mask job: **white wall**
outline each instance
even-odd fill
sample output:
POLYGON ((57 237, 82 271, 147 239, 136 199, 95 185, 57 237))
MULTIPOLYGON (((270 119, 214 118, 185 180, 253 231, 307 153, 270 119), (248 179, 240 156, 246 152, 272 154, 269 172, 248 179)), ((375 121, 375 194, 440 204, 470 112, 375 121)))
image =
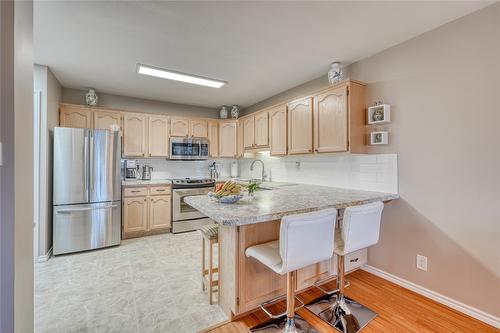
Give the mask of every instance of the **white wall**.
POLYGON ((40 209, 38 253, 38 257, 43 257, 48 254, 52 246, 52 146, 52 136, 53 128, 58 125, 58 105, 61 100, 62 92, 62 87, 58 81, 47 66, 39 65, 35 65, 34 70, 34 89, 41 91, 41 107, 40 128, 41 132, 40 145, 40 209))
MULTIPOLYGON (((264 161, 266 174, 273 181, 293 182, 337 187, 394 193, 398 193, 398 159, 397 154, 363 155, 320 156, 280 157, 272 157, 264 153, 260 153, 255 157, 264 161)), ((261 178, 261 164, 256 164, 252 173, 249 166, 254 159, 246 158, 239 160, 240 176, 244 178, 261 178)))

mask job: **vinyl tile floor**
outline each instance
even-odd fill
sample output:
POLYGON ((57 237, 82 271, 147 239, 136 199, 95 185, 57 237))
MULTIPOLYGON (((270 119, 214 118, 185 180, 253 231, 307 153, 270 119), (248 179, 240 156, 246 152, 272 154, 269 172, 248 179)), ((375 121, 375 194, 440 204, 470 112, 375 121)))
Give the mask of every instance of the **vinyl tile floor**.
POLYGON ((148 332, 169 332, 184 333, 197 332, 202 329, 228 319, 217 304, 209 305, 207 292, 201 292, 201 236, 198 232, 180 234, 166 234, 122 241, 121 246, 76 254, 53 257, 49 261, 35 264, 35 333, 102 332, 139 333, 148 332))

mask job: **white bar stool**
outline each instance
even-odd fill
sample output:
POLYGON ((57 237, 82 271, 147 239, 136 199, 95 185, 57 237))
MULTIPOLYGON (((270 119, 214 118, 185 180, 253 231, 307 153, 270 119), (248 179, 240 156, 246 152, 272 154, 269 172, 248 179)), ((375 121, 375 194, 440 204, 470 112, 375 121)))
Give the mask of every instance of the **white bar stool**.
POLYGON ((368 308, 351 299, 344 296, 345 271, 344 260, 345 255, 373 245, 377 243, 379 239, 381 216, 384 205, 381 201, 369 204, 345 208, 343 220, 341 228, 336 231, 334 252, 338 257, 338 276, 337 281, 338 289, 338 293, 333 295, 327 295, 322 299, 305 307, 343 333, 356 333, 369 323, 377 314, 368 308))
POLYGON ((277 325, 257 327, 252 330, 270 332, 282 331, 287 333, 298 332, 315 332, 307 323, 295 314, 295 291, 297 270, 331 258, 333 254, 335 225, 338 210, 332 208, 309 213, 286 216, 282 218, 280 228, 280 236, 279 240, 249 247, 245 252, 246 256, 254 258, 277 273, 282 275, 287 274, 287 312, 275 316, 268 312, 264 305, 270 302, 262 303, 261 308, 272 318, 281 318, 286 314, 286 320, 280 320, 277 325), (299 321, 296 326, 296 316, 299 321))

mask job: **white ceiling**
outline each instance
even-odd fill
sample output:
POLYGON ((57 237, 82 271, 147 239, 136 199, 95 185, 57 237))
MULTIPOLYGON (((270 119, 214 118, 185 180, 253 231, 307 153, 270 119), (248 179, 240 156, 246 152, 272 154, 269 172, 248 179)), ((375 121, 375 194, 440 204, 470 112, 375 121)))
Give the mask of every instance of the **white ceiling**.
POLYGON ((331 61, 340 61, 346 65, 366 57, 488 5, 490 2, 355 2, 159 2, 139 1, 135 2, 111 1, 36 1, 34 16, 34 42, 35 62, 49 66, 63 86, 74 88, 94 87, 101 92, 157 100, 212 107, 228 104, 238 104, 245 107, 326 73, 331 61), (219 89, 210 88, 136 75, 137 62, 227 81, 227 85, 219 89))

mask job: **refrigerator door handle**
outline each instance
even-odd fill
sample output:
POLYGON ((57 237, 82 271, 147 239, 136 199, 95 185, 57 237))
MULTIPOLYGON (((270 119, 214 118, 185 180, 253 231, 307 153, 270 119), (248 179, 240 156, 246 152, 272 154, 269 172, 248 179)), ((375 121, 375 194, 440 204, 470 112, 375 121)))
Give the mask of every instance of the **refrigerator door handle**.
POLYGON ((89 199, 89 185, 88 187, 89 181, 89 170, 90 166, 89 161, 89 142, 88 131, 86 131, 84 135, 84 164, 84 188, 85 194, 87 198, 87 202, 89 199))
MULTIPOLYGON (((89 131, 90 141, 89 145, 89 149, 90 153, 89 154, 90 158, 89 169, 89 180, 90 186, 89 186, 92 192, 93 192, 94 188, 94 162, 94 135, 92 131, 89 131)), ((90 197, 89 200, 90 202, 90 197)))
POLYGON ((111 205, 96 207, 90 207, 80 208, 70 209, 58 210, 57 213, 60 214, 67 214, 75 212, 87 211, 94 210, 106 209, 115 208, 119 206, 115 204, 116 205, 111 205))

